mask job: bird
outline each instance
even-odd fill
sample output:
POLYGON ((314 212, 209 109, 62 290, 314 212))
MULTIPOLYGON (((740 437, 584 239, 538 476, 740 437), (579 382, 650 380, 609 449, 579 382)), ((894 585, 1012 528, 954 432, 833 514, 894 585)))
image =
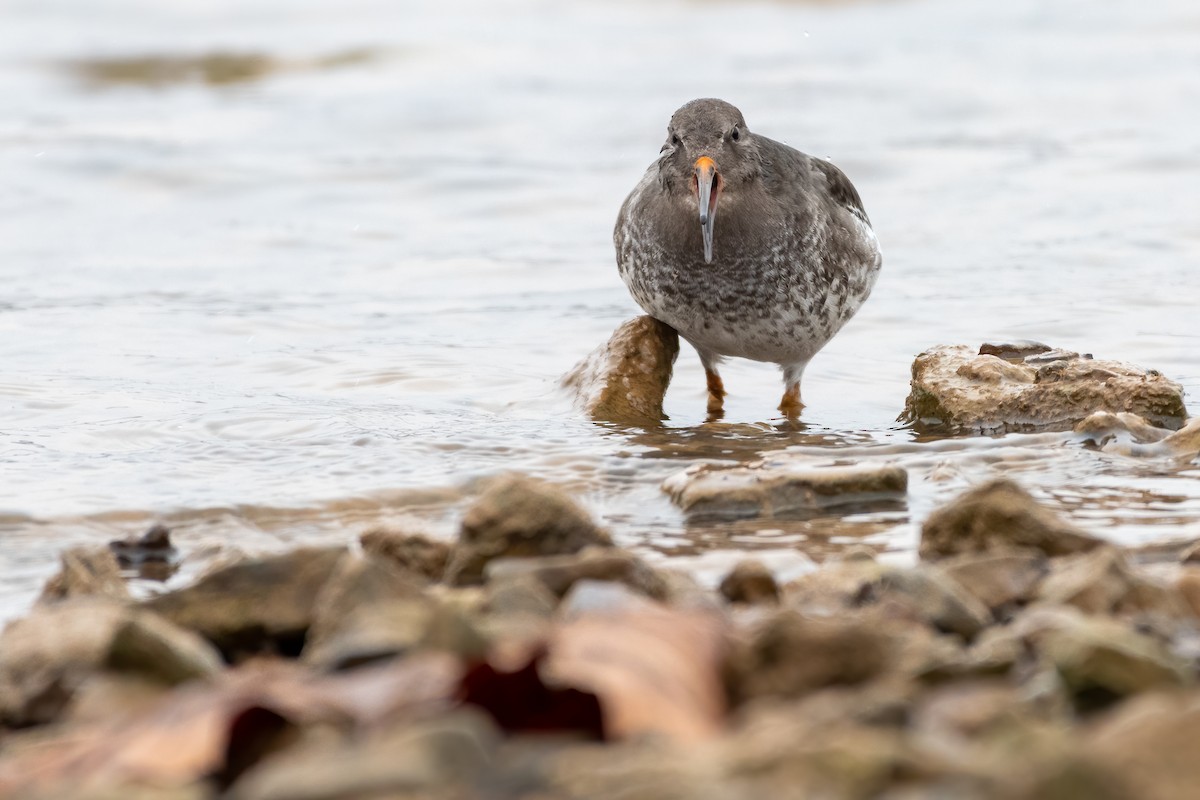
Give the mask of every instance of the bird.
POLYGON ((675 329, 696 351, 706 372, 709 415, 721 416, 726 392, 718 367, 727 356, 778 364, 783 373, 784 391, 779 409, 791 420, 803 410, 799 382, 808 363, 865 303, 883 265, 880 246, 859 194, 847 176, 833 164, 751 131, 737 107, 720 99, 702 98, 686 103, 671 116, 660 153, 621 206, 613 234, 619 274, 634 299, 648 315, 675 329))

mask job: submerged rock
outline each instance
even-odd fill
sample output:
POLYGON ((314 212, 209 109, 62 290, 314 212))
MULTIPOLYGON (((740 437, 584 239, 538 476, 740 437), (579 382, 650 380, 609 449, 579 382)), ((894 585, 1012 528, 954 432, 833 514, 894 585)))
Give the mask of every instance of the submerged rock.
POLYGON ((663 399, 671 379, 673 365, 679 351, 678 335, 671 327, 648 316, 641 316, 623 323, 603 346, 594 351, 562 378, 562 385, 574 394, 578 404, 594 419, 639 425, 654 425, 664 419, 663 399))
POLYGON ((155 580, 166 580, 178 569, 179 551, 171 544, 170 531, 165 525, 157 524, 147 530, 142 536, 110 541, 109 548, 115 556, 121 568, 137 571, 138 577, 155 580))
POLYGON ((889 465, 861 465, 846 467, 796 467, 762 463, 746 467, 724 468, 696 465, 665 480, 662 487, 689 517, 710 517, 725 518, 769 516, 803 513, 817 513, 841 506, 882 505, 891 506, 904 500, 907 489, 907 472, 900 467, 889 465))
POLYGON ((1095 548, 1102 542, 1063 520, 1037 503, 1026 491, 1012 481, 1000 479, 973 488, 930 515, 923 526, 919 552, 924 559, 966 553, 1011 551, 1017 549, 1032 549, 1053 556, 1082 552, 1095 548))
POLYGON ((911 388, 901 420, 927 427, 945 427, 975 432, 991 432, 1068 429, 1095 411, 1132 412, 1158 426, 1178 430, 1187 418, 1181 386, 1152 370, 1144 370, 1124 362, 1097 360, 1064 351, 1049 351, 1030 354, 1018 348, 991 348, 1000 355, 976 353, 966 346, 937 346, 919 355, 913 363, 911 388))
POLYGON ((480 497, 465 513, 460 532, 460 542, 446 571, 446 582, 458 585, 482 583, 485 566, 494 558, 538 556, 575 553, 589 546, 610 546, 611 539, 574 500, 561 490, 548 483, 519 475, 507 475, 494 480, 480 497))

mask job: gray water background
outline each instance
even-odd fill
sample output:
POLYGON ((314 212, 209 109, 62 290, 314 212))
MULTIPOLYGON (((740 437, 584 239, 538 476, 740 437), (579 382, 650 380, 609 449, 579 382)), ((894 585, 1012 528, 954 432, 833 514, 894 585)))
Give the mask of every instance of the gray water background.
POLYGON ((217 555, 311 541, 345 542, 370 525, 389 524, 449 535, 481 476, 515 468, 565 484, 627 544, 712 579, 748 549, 794 573, 853 541, 909 558, 923 516, 969 482, 1008 472, 1083 525, 1124 544, 1200 535, 1200 466, 1101 455, 1062 435, 922 441, 898 424, 913 356, 929 345, 1024 337, 1157 368, 1200 396, 1200 7, 1188 0, 822 3, 298 0, 4 0, 0 31, 0 618, 23 611, 65 547, 132 534, 165 519, 188 557, 179 581, 217 555), (731 393, 723 425, 704 425, 704 378, 690 349, 681 353, 662 431, 617 430, 583 420, 557 388, 558 377, 637 310, 615 273, 610 232, 620 202, 658 152, 671 111, 694 96, 722 96, 741 107, 751 128, 838 163, 858 185, 884 248, 885 270, 866 308, 808 368, 802 432, 775 420, 780 378, 772 366, 735 361, 724 372, 731 393), (904 510, 799 520, 689 526, 657 489, 661 479, 699 460, 747 461, 786 449, 815 462, 882 459, 908 466, 913 486, 904 510), (95 65, 148 55, 187 58, 215 53, 260 55, 270 66, 252 80, 215 84, 187 75, 149 81, 98 75, 95 65))

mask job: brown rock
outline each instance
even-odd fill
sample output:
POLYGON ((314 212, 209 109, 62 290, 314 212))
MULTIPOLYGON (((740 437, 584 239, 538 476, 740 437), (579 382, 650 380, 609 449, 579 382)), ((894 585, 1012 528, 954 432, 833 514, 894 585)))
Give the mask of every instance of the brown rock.
POLYGON ((1118 549, 1106 546, 1081 555, 1057 560, 1051 572, 1040 585, 1039 599, 1047 603, 1073 606, 1089 614, 1108 614, 1122 616, 1159 615, 1169 618, 1179 618, 1189 615, 1189 609, 1182 595, 1170 587, 1134 570, 1118 549))
POLYGON ((1014 624, 1014 631, 1038 650, 1056 669, 1066 684, 1076 695, 1098 691, 1119 697, 1151 689, 1189 685, 1193 679, 1191 669, 1185 660, 1173 654, 1157 639, 1136 631, 1121 621, 1105 617, 1088 616, 1068 607, 1039 607, 1026 612, 1014 624))
POLYGON ((922 558, 933 558, 963 553, 996 552, 1027 548, 1053 556, 1082 552, 1097 547, 1101 542, 1042 507, 1023 489, 1011 481, 1000 479, 973 488, 930 515, 923 526, 920 550, 922 558))
POLYGON ((750 632, 747 640, 736 647, 730 658, 730 682, 733 695, 743 700, 768 697, 798 697, 821 688, 842 685, 857 686, 877 678, 897 666, 896 659, 902 645, 898 631, 890 630, 885 621, 856 617, 829 619, 808 618, 794 611, 784 610, 759 623, 750 632))
POLYGON ((665 480, 662 487, 689 518, 706 518, 767 517, 800 513, 814 513, 845 505, 891 507, 904 500, 907 489, 907 473, 902 468, 889 465, 862 465, 847 467, 800 467, 761 463, 747 467, 722 468, 700 463, 665 480))
POLYGON ((132 674, 167 686, 213 675, 220 669, 220 659, 215 650, 200 638, 153 615, 109 601, 88 599, 67 601, 37 609, 31 616, 11 622, 0 637, 0 725, 38 724, 54 720, 69 703, 78 687, 92 674, 104 670, 132 674))
POLYGON ((488 787, 480 783, 488 768, 500 739, 494 724, 481 712, 463 708, 443 716, 368 735, 356 741, 331 745, 322 741, 295 748, 262 763, 243 777, 229 796, 231 800, 337 800, 341 798, 444 798, 448 800, 469 800, 486 792, 488 787))
POLYGON ((995 613, 1030 602, 1035 597, 1037 589, 1049 569, 1049 562, 1043 554, 1033 551, 1006 553, 966 553, 939 561, 936 568, 950 577, 995 613))
POLYGON ((40 603, 54 602, 73 597, 88 596, 98 596, 120 601, 129 599, 128 589, 120 573, 120 568, 114 555, 105 547, 74 547, 63 552, 60 557, 61 563, 60 571, 47 582, 39 599, 40 603))
POLYGON ((671 379, 673 365, 679 351, 678 336, 672 328, 648 316, 641 316, 623 323, 613 334, 607 343, 593 352, 562 379, 562 385, 573 393, 579 406, 594 419, 636 425, 656 425, 664 419, 663 399, 671 379))
POLYGON ((245 653, 272 649, 294 655, 300 651, 306 633, 313 621, 316 601, 322 587, 346 552, 344 548, 301 548, 284 554, 250 559, 210 572, 191 585, 146 601, 141 605, 180 626, 195 631, 211 641, 230 659, 245 653))
POLYGON ((1129 797, 1141 800, 1193 800, 1200 785, 1200 759, 1196 759, 1196 742, 1200 740, 1200 694, 1193 692, 1158 692, 1136 698, 1124 704, 1092 730, 1086 742, 1087 750, 1096 763, 1102 764, 1130 788, 1129 797))
POLYGON ((778 604, 780 595, 779 588, 772 573, 760 560, 746 559, 739 562, 730 573, 725 576, 720 585, 720 592, 729 602, 751 604, 778 604))
POLYGON ((306 637, 302 656, 305 661, 318 666, 336 669, 355 666, 415 649, 424 643, 434 616, 433 603, 424 597, 420 580, 410 572, 403 571, 378 558, 345 555, 320 590, 314 608, 313 620, 306 637))
POLYGON ((576 553, 588 546, 611 546, 609 535, 596 525, 585 511, 561 490, 545 482, 518 475, 506 475, 494 480, 464 515, 460 535, 460 543, 446 572, 446 582, 458 585, 481 583, 485 567, 493 558, 539 556, 576 553))
POLYGON ((1095 411, 1130 412, 1140 415, 1156 426, 1179 429, 1187 418, 1180 385, 1164 378, 1161 374, 1116 361, 1096 360, 1064 352, 1027 355, 1021 360, 1007 360, 996 355, 978 355, 965 346, 937 346, 919 355, 913 363, 911 389, 901 420, 925 427, 946 427, 977 432, 996 432, 1043 429, 1066 430, 1095 411))
POLYGON ((412 534, 381 528, 375 528, 364 533, 359 539, 364 552, 390 561, 396 566, 413 573, 424 576, 432 580, 441 580, 452 553, 452 547, 450 543, 432 539, 420 534, 412 534))

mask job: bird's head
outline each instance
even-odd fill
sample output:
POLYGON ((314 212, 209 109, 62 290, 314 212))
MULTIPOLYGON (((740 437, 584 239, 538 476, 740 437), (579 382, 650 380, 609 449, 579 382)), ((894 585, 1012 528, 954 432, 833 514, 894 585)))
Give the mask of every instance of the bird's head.
POLYGON ((711 263, 713 255, 713 233, 719 199, 726 197, 726 203, 734 202, 746 185, 759 177, 759 162, 755 140, 747 128, 741 112, 731 104, 717 99, 697 99, 686 104, 674 113, 668 126, 667 137, 659 159, 659 174, 665 189, 675 195, 692 203, 702 230, 705 263, 711 263))

